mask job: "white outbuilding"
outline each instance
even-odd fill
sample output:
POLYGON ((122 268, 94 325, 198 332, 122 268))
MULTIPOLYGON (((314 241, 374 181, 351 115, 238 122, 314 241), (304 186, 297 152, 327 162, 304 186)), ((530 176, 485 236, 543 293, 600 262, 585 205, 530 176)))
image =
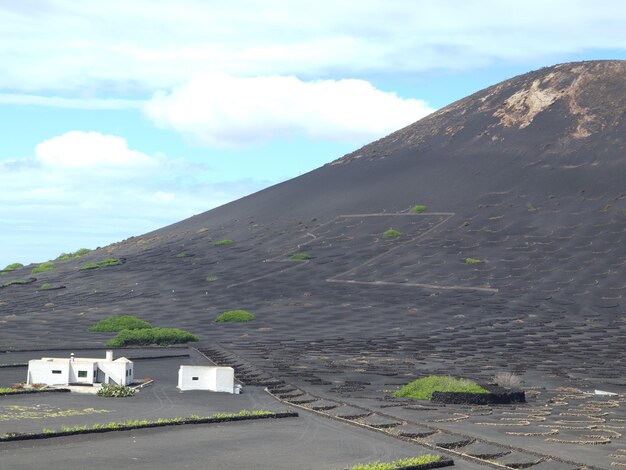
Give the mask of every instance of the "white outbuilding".
POLYGON ((124 357, 113 360, 113 351, 106 351, 105 358, 75 358, 73 354, 68 358, 50 358, 46 357, 29 361, 28 369, 27 384, 68 385, 76 384, 83 385, 108 384, 129 385, 134 381, 133 368, 133 362, 124 357))
POLYGON ((206 390, 216 392, 234 393, 234 369, 231 367, 205 366, 181 365, 178 374, 178 383, 177 387, 182 391, 191 390, 206 390))

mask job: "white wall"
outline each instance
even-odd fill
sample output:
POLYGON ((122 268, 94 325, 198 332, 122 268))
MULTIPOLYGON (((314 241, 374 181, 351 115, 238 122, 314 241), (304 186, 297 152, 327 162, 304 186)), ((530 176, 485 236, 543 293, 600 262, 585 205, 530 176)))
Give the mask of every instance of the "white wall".
POLYGON ((94 362, 83 362, 77 361, 71 362, 70 360, 69 367, 69 383, 77 383, 92 384, 94 381, 94 362), (79 377, 79 371, 87 371, 87 377, 79 377))
POLYGON ((130 377, 126 375, 126 371, 130 368, 131 372, 133 368, 132 363, 122 362, 109 362, 103 361, 98 363, 98 367, 107 375, 109 379, 117 384, 127 385, 133 382, 133 377, 132 372, 130 377))
POLYGON ((217 392, 221 392, 234 393, 234 370, 228 367, 193 366, 185 365, 181 365, 179 369, 178 378, 178 388, 183 391, 188 390, 207 390, 217 392))
POLYGON ((219 392, 223 392, 234 393, 234 369, 230 367, 215 367, 215 381, 213 391, 219 392))
POLYGON ((29 364, 27 380, 27 384, 38 384, 40 383, 50 385, 68 385, 70 377, 68 363, 57 363, 49 361, 37 360, 30 360, 29 364), (54 374, 51 372, 60 370, 61 374, 54 374))

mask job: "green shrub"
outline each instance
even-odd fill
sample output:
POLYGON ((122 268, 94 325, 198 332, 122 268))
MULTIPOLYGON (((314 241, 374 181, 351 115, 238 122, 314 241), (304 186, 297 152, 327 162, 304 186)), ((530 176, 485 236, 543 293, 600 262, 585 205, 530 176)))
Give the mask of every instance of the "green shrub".
POLYGON ((93 262, 91 263, 87 263, 83 264, 80 268, 82 270, 86 270, 95 269, 99 268, 98 264, 93 262))
POLYGON ((174 344, 180 344, 190 342, 195 342, 200 341, 198 337, 186 331, 175 328, 151 328, 147 329, 122 330, 113 338, 106 343, 107 346, 120 347, 131 345, 150 345, 154 344, 164 346, 174 344))
POLYGON ((207 275, 206 281, 211 282, 213 282, 218 280, 221 278, 217 275, 209 275, 208 277, 207 275))
POLYGON ((127 397, 135 395, 135 389, 127 386, 122 385, 110 384, 103 384, 99 390, 98 389, 97 395, 103 397, 127 397))
POLYGON ((120 261, 114 258, 108 258, 95 262, 87 263, 81 266, 80 270, 86 270, 102 268, 103 267, 119 265, 120 261))
POLYGON ((466 264, 475 264, 482 263, 482 260, 473 258, 466 258, 465 261, 466 264))
POLYGON ((245 322, 255 320, 256 318, 254 315, 244 310, 232 310, 224 312, 218 316, 215 320, 215 322, 223 323, 226 322, 245 322))
POLYGON ((31 281, 27 280, 12 280, 14 281, 9 281, 5 283, 0 285, 0 287, 8 287, 12 285, 22 285, 27 284, 31 281))
POLYGON ((234 241, 229 239, 223 239, 216 242, 212 243, 213 246, 220 246, 229 245, 233 243, 234 243, 234 241))
POLYGON ((424 212, 427 210, 427 206, 423 205, 416 205, 411 208, 411 212, 417 214, 419 214, 424 212))
POLYGON ((53 288, 51 287, 53 286, 49 283, 44 283, 41 287, 41 289, 45 290, 53 288))
POLYGON ((90 332, 117 332, 125 330, 147 329, 152 327, 150 323, 131 315, 121 315, 119 316, 111 316, 98 322, 89 329, 90 332))
POLYGON ((395 470, 401 468, 427 464, 440 461, 443 457, 436 455, 426 454, 426 455, 415 457, 411 457, 398 459, 391 462, 384 462, 376 461, 363 464, 358 464, 349 468, 349 470, 395 470))
POLYGON ((67 253, 63 253, 58 256, 55 261, 66 261, 70 259, 74 258, 78 259, 84 255, 90 253, 92 250, 86 248, 82 248, 74 252, 67 253))
POLYGON ((391 239, 396 238, 401 235, 401 232, 398 231, 393 229, 389 229, 383 233, 383 237, 389 239, 391 239))
POLYGON ((13 263, 8 265, 2 270, 5 271, 11 271, 24 267, 24 265, 20 263, 13 263))
POLYGON ((418 400, 431 400, 433 391, 452 392, 485 393, 489 391, 481 387, 471 380, 457 378, 450 376, 429 376, 418 379, 404 386, 393 395, 396 397, 403 397, 418 400))
POLYGON ((31 274, 41 273, 44 272, 48 272, 54 270, 54 262, 49 261, 40 264, 36 267, 32 269, 31 274))
POLYGON ((309 253, 305 252, 295 252, 297 253, 293 253, 290 257, 290 259, 295 260, 308 260, 312 259, 312 257, 309 253))

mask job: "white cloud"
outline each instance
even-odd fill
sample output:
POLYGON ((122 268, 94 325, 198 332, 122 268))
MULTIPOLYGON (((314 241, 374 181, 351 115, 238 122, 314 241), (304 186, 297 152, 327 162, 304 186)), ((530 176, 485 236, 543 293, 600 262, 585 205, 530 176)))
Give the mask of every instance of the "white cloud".
POLYGON ((0 162, 0 220, 4 221, 0 239, 3 249, 0 253, 0 269, 11 262, 19 261, 23 263, 41 261, 56 257, 62 251, 70 251, 84 246, 89 247, 103 246, 131 236, 142 234, 218 206, 260 189, 270 183, 248 180, 229 182, 211 181, 208 168, 165 158, 151 156, 130 148, 122 137, 95 133, 72 131, 39 144, 33 157, 0 162))
POLYGON ((180 85, 197 71, 221 71, 237 76, 290 75, 327 78, 365 76, 369 73, 392 74, 438 69, 465 69, 501 61, 529 60, 536 62, 562 54, 573 54, 596 49, 626 50, 626 11, 621 0, 574 1, 570 0, 528 0, 523 3, 497 0, 436 1, 422 0, 322 0, 307 3, 282 0, 251 0, 244 2, 208 2, 201 0, 169 2, 110 0, 106 2, 77 2, 70 0, 39 1, 35 9, 27 2, 0 2, 0 89, 25 92, 54 90, 121 95, 135 93, 145 96, 156 90, 180 85))
POLYGON ((106 135, 96 132, 70 131, 60 136, 56 136, 37 145, 35 149, 36 160, 46 166, 73 168, 118 167, 131 167, 140 168, 153 167, 158 163, 155 159, 143 153, 129 149, 124 138, 111 135, 106 135))
POLYGON ((129 109, 141 107, 142 102, 138 100, 114 99, 84 98, 70 98, 47 96, 24 94, 0 94, 0 105, 30 105, 72 109, 107 110, 129 109))
POLYGON ((319 80, 306 82, 292 76, 273 76, 242 78, 220 73, 196 73, 186 85, 176 88, 170 93, 158 92, 146 105, 145 112, 157 125, 174 129, 191 135, 200 142, 211 145, 245 145, 288 135, 299 134, 321 139, 363 142, 383 135, 416 121, 433 111, 424 101, 412 99, 403 99, 394 94, 375 89, 369 82, 361 80, 319 80))

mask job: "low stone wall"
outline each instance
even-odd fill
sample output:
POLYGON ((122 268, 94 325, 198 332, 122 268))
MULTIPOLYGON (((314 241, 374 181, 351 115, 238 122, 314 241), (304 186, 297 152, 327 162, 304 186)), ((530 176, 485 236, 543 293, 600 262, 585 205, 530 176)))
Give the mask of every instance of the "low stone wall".
POLYGON ((496 404, 526 403, 524 391, 513 390, 511 391, 494 391, 487 393, 446 392, 433 392, 432 397, 432 402, 447 404, 489 405, 496 404))

